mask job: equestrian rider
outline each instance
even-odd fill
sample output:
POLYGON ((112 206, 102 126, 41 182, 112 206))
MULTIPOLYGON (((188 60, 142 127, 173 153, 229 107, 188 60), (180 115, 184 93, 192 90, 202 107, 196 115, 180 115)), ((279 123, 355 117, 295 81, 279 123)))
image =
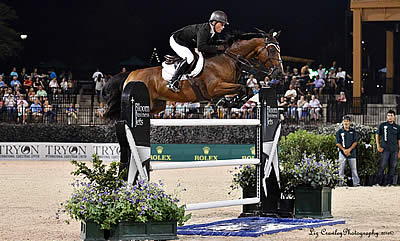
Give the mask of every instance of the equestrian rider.
POLYGON ((194 56, 190 49, 197 48, 199 52, 213 54, 225 51, 225 45, 212 45, 211 40, 215 33, 221 33, 225 24, 228 24, 227 15, 222 11, 214 11, 211 15, 208 23, 189 25, 173 33, 170 39, 170 46, 183 60, 178 64, 175 72, 171 80, 167 85, 168 88, 175 92, 179 92, 180 90, 179 85, 181 76, 189 69, 194 60, 194 56))

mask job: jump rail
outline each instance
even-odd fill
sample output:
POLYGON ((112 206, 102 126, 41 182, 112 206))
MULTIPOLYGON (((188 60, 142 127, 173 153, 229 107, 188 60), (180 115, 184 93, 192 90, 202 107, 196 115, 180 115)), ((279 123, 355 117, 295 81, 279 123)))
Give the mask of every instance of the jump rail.
POLYGON ((230 159, 232 160, 228 160, 206 161, 200 161, 182 162, 178 162, 156 163, 151 163, 151 170, 158 170, 175 169, 194 168, 211 167, 228 166, 245 165, 256 164, 260 164, 260 159, 230 159))
POLYGON ((261 124, 260 120, 256 119, 151 119, 150 124, 154 126, 234 126, 232 125, 239 126, 256 126, 261 124))
POLYGON ((185 210, 189 211, 196 210, 206 209, 215 208, 225 207, 241 205, 254 204, 256 204, 260 202, 260 198, 256 197, 252 198, 248 198, 233 200, 216 201, 212 202, 199 203, 191 204, 187 204, 185 210))

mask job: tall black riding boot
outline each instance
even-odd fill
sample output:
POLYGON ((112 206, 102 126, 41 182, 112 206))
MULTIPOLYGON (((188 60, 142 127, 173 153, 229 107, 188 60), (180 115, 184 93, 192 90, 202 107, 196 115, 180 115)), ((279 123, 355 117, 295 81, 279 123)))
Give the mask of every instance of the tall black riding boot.
POLYGON ((182 76, 186 71, 189 66, 189 65, 186 60, 187 59, 185 59, 181 61, 177 67, 177 68, 172 78, 167 85, 168 86, 166 87, 175 92, 180 92, 180 88, 179 87, 180 83, 180 79, 182 76))

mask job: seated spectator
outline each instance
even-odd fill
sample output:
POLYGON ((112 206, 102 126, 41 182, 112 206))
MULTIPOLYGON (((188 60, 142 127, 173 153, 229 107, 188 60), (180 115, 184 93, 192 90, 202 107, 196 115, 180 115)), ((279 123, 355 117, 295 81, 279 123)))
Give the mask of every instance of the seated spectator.
POLYGON ((49 71, 48 70, 50 80, 51 79, 56 78, 57 80, 57 76, 55 72, 54 73, 54 69, 53 69, 49 71))
POLYGON ((310 103, 309 101, 310 114, 313 120, 318 120, 320 116, 320 112, 322 107, 319 101, 315 96, 316 95, 312 95, 311 98, 310 103))
POLYGON ((24 85, 24 88, 26 92, 27 94, 29 90, 33 85, 33 82, 31 77, 27 78, 26 78, 23 85, 24 85))
POLYGON ((289 90, 287 90, 284 96, 284 97, 289 98, 293 97, 297 97, 297 93, 296 90, 295 90, 293 85, 290 85, 289 88, 289 90))
POLYGON ((189 113, 188 111, 189 117, 189 118, 193 117, 193 114, 197 114, 201 113, 200 110, 201 104, 198 102, 194 102, 196 103, 190 103, 188 107, 189 109, 189 113))
POLYGON ((19 100, 17 100, 17 107, 18 115, 17 122, 19 123, 26 124, 27 117, 29 113, 29 105, 27 101, 26 101, 22 95, 20 97, 19 95, 19 100))
POLYGON ((320 97, 325 86, 325 81, 317 75, 315 81, 312 83, 314 87, 314 94, 318 96, 319 97, 320 97))
POLYGON ((6 101, 10 95, 13 99, 14 97, 14 96, 12 88, 9 87, 3 96, 3 101, 6 101))
POLYGON ((27 94, 27 98, 29 102, 33 103, 36 96, 36 94, 33 88, 30 88, 28 93, 27 94))
POLYGON ((32 120, 34 123, 38 123, 41 122, 42 118, 42 108, 38 98, 35 98, 34 101, 35 102, 31 104, 30 108, 30 112, 32 116, 32 120))
POLYGON ((40 77, 36 77, 34 83, 33 81, 33 86, 35 90, 38 90, 40 85, 41 86, 44 88, 44 85, 42 79, 40 77))
POLYGON ((167 101, 165 112, 164 118, 166 119, 170 119, 173 118, 174 110, 175 107, 173 102, 167 101))
POLYGON ((10 74, 11 77, 15 77, 14 76, 18 78, 18 74, 16 68, 17 67, 13 67, 12 72, 10 74))
POLYGON ((100 106, 99 107, 96 111, 96 115, 99 119, 103 119, 104 114, 106 111, 106 109, 104 105, 104 102, 100 102, 100 106))
POLYGON ((330 69, 330 71, 329 71, 327 79, 330 89, 333 90, 333 94, 334 92, 337 88, 338 87, 336 83, 336 74, 334 69, 330 69))
POLYGON ((302 95, 298 101, 297 100, 297 105, 298 119, 300 120, 304 120, 308 113, 308 102, 306 101, 304 96, 302 95))
POLYGON ((296 99, 295 97, 291 97, 288 103, 288 108, 287 115, 293 119, 297 118, 296 117, 296 113, 297 105, 296 99))
POLYGON ((8 115, 8 120, 10 121, 14 120, 14 114, 16 111, 16 102, 13 96, 14 95, 8 95, 6 100, 5 101, 4 105, 6 106, 8 115))
POLYGON ((41 101, 43 101, 43 97, 47 96, 47 92, 44 90, 42 86, 39 86, 39 90, 36 92, 36 96, 39 98, 40 98, 41 101))
POLYGON ((285 112, 285 111, 288 107, 288 102, 287 102, 285 97, 281 97, 280 101, 278 101, 278 110, 280 114, 280 119, 283 120, 284 120, 283 112, 284 114, 285 112))
POLYGON ((187 111, 186 106, 182 103, 177 102, 175 108, 175 118, 180 119, 182 119, 186 117, 186 113, 187 111))
POLYGON ((252 88, 253 91, 253 95, 255 95, 259 93, 260 89, 258 84, 257 84, 252 88))
POLYGON ((49 119, 49 123, 52 124, 54 120, 54 118, 56 115, 57 114, 53 111, 52 107, 53 106, 49 104, 48 100, 45 100, 43 104, 43 108, 44 116, 49 119))
POLYGON ((323 69, 323 67, 320 63, 318 70, 317 68, 318 75, 320 78, 325 80, 326 78, 326 71, 324 67, 323 69))
POLYGON ((248 96, 251 90, 252 92, 254 87, 257 83, 257 80, 255 79, 253 74, 252 74, 248 77, 250 78, 246 81, 246 85, 248 88, 248 96))
POLYGON ((60 87, 63 93, 64 94, 68 93, 68 83, 65 78, 63 78, 60 84, 60 87))
POLYGON ((77 121, 78 117, 77 115, 78 111, 75 107, 73 103, 71 103, 69 107, 67 107, 66 111, 68 123, 69 125, 73 122, 71 121, 77 121))
POLYGON ((256 105, 256 103, 249 100, 250 101, 248 101, 241 107, 242 117, 246 119, 250 119, 253 118, 253 110, 256 105))
POLYGON ((13 76, 13 78, 11 82, 10 81, 10 85, 14 90, 16 86, 21 87, 21 83, 20 82, 17 78, 17 76, 13 76))
POLYGON ((347 79, 351 79, 351 76, 346 73, 347 72, 343 70, 342 67, 338 67, 336 75, 336 82, 338 87, 340 91, 342 91, 346 88, 347 80, 347 79))
POLYGON ((214 114, 214 110, 212 106, 211 107, 211 102, 208 102, 206 106, 204 108, 204 117, 207 119, 212 119, 212 114, 214 114))
POLYGON ((4 82, 3 77, 4 76, 0 75, 0 91, 5 88, 7 88, 7 84, 4 82))
POLYGON ((231 118, 234 119, 240 119, 242 118, 241 114, 241 110, 238 108, 234 108, 236 107, 232 108, 231 109, 231 118))
POLYGON ((57 88, 59 88, 59 86, 56 78, 52 78, 49 84, 49 87, 52 91, 53 96, 55 93, 56 95, 57 88))

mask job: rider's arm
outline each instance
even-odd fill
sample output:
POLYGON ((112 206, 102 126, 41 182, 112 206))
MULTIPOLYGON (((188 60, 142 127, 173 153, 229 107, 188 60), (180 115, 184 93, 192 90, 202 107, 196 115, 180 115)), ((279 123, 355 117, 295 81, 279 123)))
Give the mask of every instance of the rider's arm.
POLYGON ((200 28, 198 32, 197 33, 197 47, 200 52, 212 53, 216 53, 218 52, 218 48, 217 45, 211 45, 208 43, 210 39, 210 33, 208 29, 206 28, 200 28))

